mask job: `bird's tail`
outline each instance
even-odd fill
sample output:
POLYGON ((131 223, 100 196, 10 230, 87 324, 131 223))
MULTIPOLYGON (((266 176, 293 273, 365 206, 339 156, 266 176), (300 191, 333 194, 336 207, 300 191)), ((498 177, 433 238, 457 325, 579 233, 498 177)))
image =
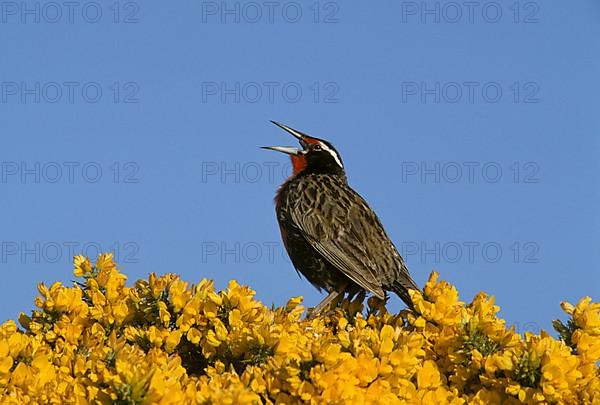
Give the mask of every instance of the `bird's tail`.
POLYGON ((395 293, 402 299, 410 309, 414 309, 414 305, 411 298, 409 294, 410 289, 421 291, 421 290, 416 284, 408 272, 406 266, 402 262, 402 268, 400 274, 392 284, 391 289, 395 293))

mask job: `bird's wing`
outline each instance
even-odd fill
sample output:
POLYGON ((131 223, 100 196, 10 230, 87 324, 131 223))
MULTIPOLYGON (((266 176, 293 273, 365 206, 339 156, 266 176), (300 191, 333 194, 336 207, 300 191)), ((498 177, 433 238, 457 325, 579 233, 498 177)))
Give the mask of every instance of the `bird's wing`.
POLYGON ((361 287, 383 299, 385 295, 382 287, 386 278, 385 269, 381 269, 381 262, 378 263, 377 254, 391 254, 388 249, 390 245, 396 254, 395 249, 387 237, 379 221, 374 213, 360 196, 347 186, 338 189, 338 198, 313 198, 307 207, 305 199, 303 206, 293 210, 291 214, 295 224, 301 231, 308 242, 330 263, 361 287))

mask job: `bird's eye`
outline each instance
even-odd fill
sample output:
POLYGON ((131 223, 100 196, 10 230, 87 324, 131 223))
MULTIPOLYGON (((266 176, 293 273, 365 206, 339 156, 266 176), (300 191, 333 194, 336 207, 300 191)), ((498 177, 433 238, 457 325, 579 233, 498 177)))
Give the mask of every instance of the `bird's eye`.
POLYGON ((314 144, 313 150, 316 151, 321 151, 322 149, 321 145, 317 144, 315 146, 314 144))

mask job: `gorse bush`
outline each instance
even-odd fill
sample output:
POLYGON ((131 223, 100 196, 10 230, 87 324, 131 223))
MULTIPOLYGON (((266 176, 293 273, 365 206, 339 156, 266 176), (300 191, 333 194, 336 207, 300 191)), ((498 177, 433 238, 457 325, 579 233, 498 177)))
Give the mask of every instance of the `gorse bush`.
POLYGON ((109 404, 270 404, 321 403, 448 404, 524 404, 600 404, 600 305, 585 297, 575 306, 563 302, 562 308, 569 316, 567 323, 554 322, 560 336, 558 340, 545 333, 520 335, 497 318, 493 299, 480 292, 468 306, 459 301, 457 289, 432 274, 422 293, 412 292, 416 310, 392 315, 374 301, 363 311, 360 302, 345 302, 331 314, 314 320, 304 320, 301 298, 292 298, 284 307, 269 309, 255 299, 253 290, 232 281, 225 291, 215 292, 212 281, 204 280, 193 286, 173 274, 152 275, 129 288, 110 255, 101 255, 94 265, 85 257, 75 257, 75 274, 79 279, 71 288, 58 283, 48 287, 40 283, 35 312, 20 315, 19 324, 11 320, 0 326, 0 403, 109 404))

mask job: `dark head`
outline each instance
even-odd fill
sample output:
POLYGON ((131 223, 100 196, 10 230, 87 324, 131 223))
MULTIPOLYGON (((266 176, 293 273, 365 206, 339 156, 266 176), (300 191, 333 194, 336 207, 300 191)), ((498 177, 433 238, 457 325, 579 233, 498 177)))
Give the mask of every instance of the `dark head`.
POLYGON ((330 143, 324 140, 313 137, 274 121, 270 121, 298 139, 300 144, 301 148, 277 146, 268 146, 262 148, 278 151, 290 155, 293 165, 293 176, 303 173, 315 173, 332 174, 345 176, 343 164, 340 155, 330 143))

